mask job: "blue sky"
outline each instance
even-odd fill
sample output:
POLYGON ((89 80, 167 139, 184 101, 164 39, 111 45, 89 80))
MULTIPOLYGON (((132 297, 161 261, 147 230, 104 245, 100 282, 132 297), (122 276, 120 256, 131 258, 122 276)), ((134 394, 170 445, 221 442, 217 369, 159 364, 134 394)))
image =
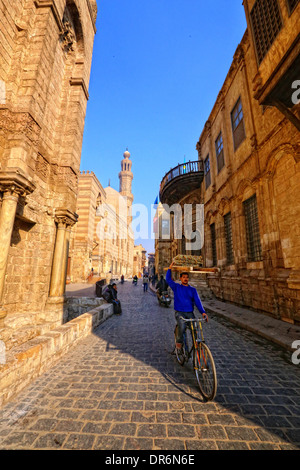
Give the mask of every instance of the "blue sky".
MULTIPOLYGON (((143 204, 150 209, 158 193, 160 181, 169 169, 186 160, 197 160, 196 144, 228 72, 235 51, 246 29, 246 22, 242 0, 217 0, 213 1, 195 0, 98 0, 97 32, 95 39, 87 110, 82 151, 81 170, 93 170, 103 187, 107 187, 109 179, 112 187, 119 191, 118 174, 123 153, 127 146, 131 155, 134 178, 132 188, 135 203, 143 204)), ((149 252, 154 251, 153 240, 137 239, 149 252)))

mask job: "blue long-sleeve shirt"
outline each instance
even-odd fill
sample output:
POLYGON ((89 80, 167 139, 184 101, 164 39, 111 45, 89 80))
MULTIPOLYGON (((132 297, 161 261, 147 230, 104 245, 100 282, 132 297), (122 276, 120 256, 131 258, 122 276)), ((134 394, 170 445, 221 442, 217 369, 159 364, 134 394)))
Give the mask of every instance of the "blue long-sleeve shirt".
POLYGON ((199 296, 197 292, 196 288, 189 285, 185 286, 176 282, 172 280, 171 275, 171 270, 169 269, 166 274, 166 280, 174 293, 174 307, 175 311, 184 312, 193 312, 195 304, 200 313, 205 313, 204 309, 199 296))

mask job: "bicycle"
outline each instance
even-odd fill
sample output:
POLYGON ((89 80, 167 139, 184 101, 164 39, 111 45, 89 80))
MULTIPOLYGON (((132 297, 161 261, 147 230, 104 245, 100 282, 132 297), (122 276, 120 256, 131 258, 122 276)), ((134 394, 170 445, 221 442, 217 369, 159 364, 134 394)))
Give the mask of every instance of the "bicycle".
MULTIPOLYGON (((179 349, 175 347, 175 356, 182 367, 186 361, 187 363, 192 356, 193 358, 193 366, 199 388, 202 395, 208 402, 215 398, 217 390, 217 377, 215 363, 211 352, 205 341, 201 322, 206 321, 201 319, 187 319, 180 317, 182 321, 189 323, 183 336, 184 340, 183 348, 179 349)), ((176 325, 174 333, 176 342, 177 331, 178 325, 176 325)))

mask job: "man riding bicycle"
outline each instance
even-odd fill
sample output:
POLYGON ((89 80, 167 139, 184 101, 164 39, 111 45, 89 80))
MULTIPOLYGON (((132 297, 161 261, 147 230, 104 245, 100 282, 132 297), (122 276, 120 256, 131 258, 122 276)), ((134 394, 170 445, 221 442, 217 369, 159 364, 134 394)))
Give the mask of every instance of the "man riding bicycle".
POLYGON ((181 320, 180 317, 187 318, 185 319, 195 318, 194 312, 194 307, 195 305, 205 320, 208 321, 208 319, 196 289, 189 285, 189 272, 181 272, 180 277, 181 285, 172 280, 171 274, 171 270, 174 263, 172 262, 166 274, 166 280, 174 293, 174 301, 175 317, 178 324, 176 342, 176 348, 181 349, 183 345, 183 338, 186 328, 186 323, 181 320))

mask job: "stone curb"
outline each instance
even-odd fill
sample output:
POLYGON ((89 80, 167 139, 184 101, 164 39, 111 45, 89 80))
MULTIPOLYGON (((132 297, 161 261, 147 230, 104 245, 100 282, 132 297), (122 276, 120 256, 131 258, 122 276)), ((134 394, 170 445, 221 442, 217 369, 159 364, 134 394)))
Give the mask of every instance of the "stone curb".
POLYGON ((233 311, 237 308, 233 303, 232 305, 224 302, 218 301, 216 303, 221 304, 219 307, 204 301, 203 305, 208 313, 211 313, 223 318, 238 326, 266 339, 274 343, 288 351, 295 351, 292 347, 293 342, 300 339, 300 327, 268 316, 262 313, 258 313, 245 309, 239 308, 237 312, 233 311))
POLYGON ((82 339, 86 337, 102 323, 113 315, 113 306, 110 304, 104 304, 87 312, 69 322, 49 331, 43 335, 35 337, 9 353, 5 364, 0 365, 0 408, 25 387, 52 366, 75 345, 82 339))
MULTIPOLYGON (((204 307, 207 312, 225 319, 239 327, 264 338, 288 351, 294 351, 292 345, 294 341, 300 340, 300 327, 268 316, 262 313, 258 313, 245 308, 239 307, 233 304, 217 300, 207 301, 202 301, 204 307)), ((150 290, 154 293, 157 291, 150 285, 150 290)))

